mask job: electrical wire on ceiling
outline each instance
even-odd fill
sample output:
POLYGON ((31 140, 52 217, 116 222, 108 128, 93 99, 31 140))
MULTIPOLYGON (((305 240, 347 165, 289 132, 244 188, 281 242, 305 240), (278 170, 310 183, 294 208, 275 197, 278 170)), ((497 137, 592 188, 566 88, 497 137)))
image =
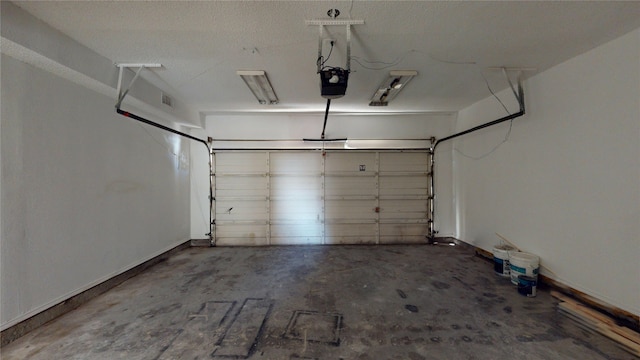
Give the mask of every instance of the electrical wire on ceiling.
MULTIPOLYGON (((472 65, 478 68, 479 72, 485 83, 487 88, 492 96, 499 102, 507 114, 511 114, 508 109, 503 102, 495 93, 491 87, 488 80, 485 75, 483 70, 478 65, 476 61, 458 61, 444 60, 436 57, 429 53, 429 58, 435 61, 440 62, 445 64, 460 65, 472 65)), ((507 79, 512 90, 517 99, 517 94, 515 90, 514 86, 509 77, 507 75, 507 79)))
MULTIPOLYGON (((235 56, 245 54, 247 53, 247 48, 243 47, 234 52, 228 52, 216 57, 218 61, 207 67, 185 80, 179 83, 174 87, 177 89, 181 89, 188 85, 190 85, 195 81, 207 74, 213 72, 218 69, 224 64, 230 62, 235 56)), ((258 54, 261 56, 270 55, 276 52, 279 52, 287 48, 298 48, 302 45, 306 45, 315 43, 315 40, 306 40, 302 41, 298 41, 267 46, 254 47, 255 53, 252 49, 252 55, 258 54)))
POLYGON ((508 141, 509 138, 511 133, 513 122, 511 119, 508 130, 503 140, 492 148, 491 150, 484 154, 479 156, 475 156, 467 155, 457 148, 454 148, 455 151, 464 157, 467 158, 474 160, 480 160, 490 155, 494 152, 503 144, 508 141))
POLYGON ((507 114, 511 113, 510 112, 502 101, 495 93, 492 89, 488 81, 488 80, 484 74, 484 71, 480 70, 480 74, 482 77, 485 83, 487 88, 491 94, 501 105, 507 114))
MULTIPOLYGON (((484 73, 484 70, 480 68, 476 61, 453 61, 440 59, 429 53, 429 56, 432 60, 446 64, 459 65, 472 65, 478 69, 481 76, 484 81, 489 92, 499 103, 508 115, 510 114, 509 110, 501 99, 497 95, 490 85, 490 84, 484 73)), ((472 156, 464 153, 459 149, 454 147, 455 151, 464 157, 476 160, 482 159, 490 155, 498 149, 503 144, 509 140, 512 129, 513 119, 510 119, 509 127, 505 135, 504 139, 497 144, 489 151, 479 156, 472 156)), ((507 77, 510 86, 517 99, 517 95, 514 86, 509 77, 507 77)))
MULTIPOLYGON (((507 131, 503 140, 497 144, 489 151, 479 156, 473 156, 466 154, 459 149, 455 147, 454 148, 455 151, 462 156, 474 160, 480 160, 490 155, 496 151, 499 147, 509 140, 512 129, 513 123, 513 118, 509 122, 509 127, 507 131)), ((484 74, 484 70, 480 69, 480 74, 485 82, 486 86, 490 93, 500 104, 507 114, 510 114, 509 110, 501 99, 497 95, 490 85, 488 80, 484 74)), ((513 85, 509 79, 509 84, 511 88, 515 91, 513 85)))
POLYGON ((370 60, 361 58, 357 56, 353 56, 351 57, 355 63, 359 64, 362 68, 370 70, 381 70, 393 67, 398 65, 403 62, 406 57, 409 53, 416 52, 421 52, 417 50, 412 49, 407 51, 393 61, 389 62, 374 60, 370 60), (380 64, 383 66, 371 66, 368 64, 380 64), (366 65, 362 63, 368 63, 366 65))

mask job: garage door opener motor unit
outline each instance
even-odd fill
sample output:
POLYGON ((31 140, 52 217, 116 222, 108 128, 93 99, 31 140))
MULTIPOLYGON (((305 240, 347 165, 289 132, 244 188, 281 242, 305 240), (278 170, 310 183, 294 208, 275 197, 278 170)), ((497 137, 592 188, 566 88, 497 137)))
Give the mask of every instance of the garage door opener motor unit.
MULTIPOLYGON (((350 56, 351 48, 350 44, 351 38, 351 25, 360 24, 364 24, 364 20, 338 20, 334 18, 330 20, 307 20, 306 25, 318 25, 319 31, 317 65, 317 72, 320 76, 321 96, 327 99, 336 99, 345 95, 347 87, 350 70, 350 56), (341 25, 346 27, 346 68, 324 66, 331 54, 335 45, 335 40, 323 38, 324 26, 341 25), (330 46, 329 54, 325 60, 323 53, 323 43, 328 43, 330 46)), ((340 12, 333 13, 336 17, 340 12)))
POLYGON ((328 99, 334 99, 339 98, 345 95, 348 81, 349 71, 341 68, 327 68, 329 69, 320 70, 321 88, 321 96, 328 99))

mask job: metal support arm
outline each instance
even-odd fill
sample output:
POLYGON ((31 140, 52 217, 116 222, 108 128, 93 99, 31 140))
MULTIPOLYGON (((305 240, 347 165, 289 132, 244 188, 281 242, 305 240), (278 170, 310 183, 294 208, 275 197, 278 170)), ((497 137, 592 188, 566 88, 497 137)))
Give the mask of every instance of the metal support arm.
POLYGON ((429 243, 433 244, 437 233, 434 222, 435 214, 435 159, 435 152, 436 148, 440 143, 468 134, 491 126, 523 116, 525 113, 525 106, 523 86, 522 87, 521 71, 519 72, 517 86, 517 91, 507 72, 507 69, 501 68, 508 82, 519 105, 519 111, 497 119, 471 128, 448 136, 437 140, 435 142, 430 150, 430 172, 429 197, 429 209, 430 213, 428 234, 427 237, 429 243))
POLYGON ((115 65, 119 68, 119 74, 117 86, 117 102, 115 107, 118 109, 121 107, 122 102, 135 82, 138 78, 141 72, 145 68, 158 68, 162 66, 161 64, 119 64, 115 65), (133 78, 129 83, 128 87, 123 91, 122 87, 123 77, 123 73, 125 68, 138 68, 133 78))
POLYGON ((215 219, 213 219, 214 202, 213 191, 213 153, 211 147, 211 139, 204 140, 174 129, 121 109, 121 105, 124 99, 144 68, 157 68, 162 66, 159 64, 118 64, 119 70, 119 75, 117 87, 117 93, 116 112, 119 114, 129 118, 158 128, 163 130, 201 143, 206 147, 208 155, 209 171, 209 233, 205 234, 209 237, 210 246, 215 246, 215 219), (125 90, 122 89, 123 75, 124 68, 138 68, 134 76, 125 90))

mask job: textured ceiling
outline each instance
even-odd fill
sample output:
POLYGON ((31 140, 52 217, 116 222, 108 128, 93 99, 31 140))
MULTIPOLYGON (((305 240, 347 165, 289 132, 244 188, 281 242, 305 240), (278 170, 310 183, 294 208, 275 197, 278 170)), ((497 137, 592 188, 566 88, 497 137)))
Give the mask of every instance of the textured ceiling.
MULTIPOLYGON (((115 62, 126 63, 161 63, 163 68, 147 73, 144 77, 204 114, 265 111, 274 112, 323 112, 326 100, 320 96, 319 77, 316 73, 319 27, 305 25, 305 20, 317 19, 328 20, 327 10, 338 9, 341 13, 338 20, 364 20, 364 25, 352 25, 352 50, 351 73, 346 96, 332 102, 332 112, 427 112, 456 111, 490 95, 483 75, 496 90, 506 87, 506 81, 500 72, 486 69, 501 66, 535 68, 527 77, 544 70, 634 29, 640 27, 640 2, 547 2, 519 1, 510 2, 406 1, 74 1, 17 1, 17 5, 79 42, 115 62), (369 98, 391 69, 416 69, 419 74, 388 107, 368 107, 369 98), (280 100, 279 105, 259 105, 236 72, 240 69, 266 70, 280 100)), ((344 67, 346 60, 345 26, 325 26, 324 37, 335 39, 337 43, 327 65, 344 67)))

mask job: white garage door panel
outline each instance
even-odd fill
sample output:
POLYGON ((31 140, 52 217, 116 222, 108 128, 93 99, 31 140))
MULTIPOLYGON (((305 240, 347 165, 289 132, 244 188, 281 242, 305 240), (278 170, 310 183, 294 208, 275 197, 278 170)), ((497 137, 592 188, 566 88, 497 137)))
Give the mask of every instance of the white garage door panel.
POLYGON ((376 200, 325 200, 325 218, 327 222, 332 221, 357 220, 367 220, 374 221, 378 218, 375 212, 376 200))
POLYGON ((375 211, 377 204, 378 187, 377 176, 377 154, 373 152, 356 152, 350 153, 336 152, 327 154, 325 162, 325 244, 349 244, 376 243, 378 239, 377 232, 378 232, 377 223, 378 215, 375 211))
POLYGON ((294 199, 271 201, 271 222, 274 223, 311 222, 322 221, 322 208, 323 204, 320 198, 314 199, 294 199))
POLYGON ((270 189, 271 243, 281 245, 310 244, 323 244, 323 230, 322 167, 323 161, 322 154, 318 152, 307 153, 299 152, 275 152, 270 154, 270 171, 271 177, 270 189))
POLYGON ((278 245, 288 245, 311 244, 323 244, 323 224, 319 222, 314 223, 310 223, 304 224, 300 223, 296 224, 287 224, 271 225, 271 244, 278 245))
POLYGON ((426 220, 425 214, 428 212, 426 201, 422 200, 380 200, 380 219, 415 219, 426 220))
POLYGON ((376 178, 372 176, 346 176, 342 177, 328 176, 325 179, 325 196, 328 198, 332 198, 341 197, 346 198, 367 197, 374 198, 377 193, 377 187, 376 178))
POLYGON ((377 224, 326 224, 326 233, 325 244, 373 244, 377 243, 377 224))
POLYGON ((354 152, 356 153, 333 152, 327 152, 326 156, 325 171, 328 176, 334 174, 338 175, 346 173, 358 173, 367 171, 371 172, 375 172, 376 162, 376 154, 372 153, 354 152), (360 170, 362 165, 364 165, 365 171, 360 170))
POLYGON ((318 237, 322 239, 323 223, 319 222, 310 222, 305 224, 272 224, 271 229, 271 233, 272 237, 318 237))
POLYGON ((398 176, 386 176, 382 175, 379 180, 380 184, 380 197, 391 196, 391 197, 399 195, 403 196, 422 197, 426 197, 428 194, 428 188, 429 180, 426 175, 420 175, 414 176, 410 175, 398 176))
POLYGON ((322 170, 322 164, 323 160, 321 152, 302 153, 300 152, 275 152, 270 154, 270 171, 272 175, 286 174, 298 176, 304 174, 314 174, 319 176, 322 170))
POLYGON ((268 245, 267 230, 267 225, 235 224, 226 224, 223 226, 217 227, 216 234, 216 244, 223 246, 261 246, 268 245))
POLYGON ((265 174, 267 171, 267 162, 266 153, 262 152, 250 153, 246 153, 216 153, 215 160, 216 174, 234 174, 238 175, 247 174, 265 174))
POLYGON ((219 245, 322 244, 424 243, 428 229, 428 157, 426 153, 357 151, 349 152, 328 150, 323 157, 322 152, 278 151, 217 153, 215 158, 216 240, 219 245))
POLYGON ((428 231, 428 225, 414 224, 380 224, 380 244, 407 243, 425 243, 425 235, 428 231))
POLYGON ((302 197, 303 198, 318 198, 322 196, 322 180, 320 176, 295 176, 272 175, 270 180, 271 182, 271 199, 285 199, 302 197))
POLYGON ((266 246, 270 245, 269 241, 265 238, 261 238, 243 237, 233 238, 225 237, 217 239, 216 244, 218 246, 266 246))
POLYGON ((269 229, 268 199, 269 193, 268 181, 267 154, 263 152, 249 153, 218 153, 215 157, 215 195, 216 243, 220 245, 240 245, 244 246, 261 245, 267 245, 269 229))
POLYGON ((424 153, 381 153, 379 158, 380 166, 380 228, 380 243, 386 244, 395 243, 424 243, 425 236, 428 232, 428 186, 429 182, 428 171, 428 155, 424 153))
POLYGON ((227 226, 217 229, 217 235, 222 238, 229 237, 251 237, 249 238, 259 237, 266 238, 266 225, 254 224, 244 224, 226 224, 227 226))
POLYGON ((244 176, 222 175, 218 175, 216 178, 216 189, 218 194, 217 198, 235 198, 239 197, 243 198, 252 197, 260 197, 265 200, 269 194, 269 190, 267 187, 267 181, 266 176, 244 176))
POLYGON ((400 153, 380 153, 379 161, 381 174, 393 172, 402 173, 413 172, 424 173, 428 173, 428 155, 425 153, 407 153, 404 152, 400 153))
POLYGON ((225 221, 259 221, 266 223, 269 218, 265 205, 265 200, 256 201, 236 200, 218 200, 216 208, 216 218, 220 224, 225 221))

